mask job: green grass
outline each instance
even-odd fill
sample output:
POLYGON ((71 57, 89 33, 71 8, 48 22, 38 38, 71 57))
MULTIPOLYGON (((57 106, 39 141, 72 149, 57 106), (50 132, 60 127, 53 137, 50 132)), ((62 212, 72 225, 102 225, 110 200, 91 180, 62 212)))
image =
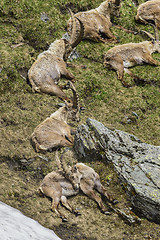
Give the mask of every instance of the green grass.
MULTIPOLYGON (((44 94, 33 94, 30 86, 27 81, 27 73, 29 69, 39 53, 47 49, 50 43, 59 38, 66 32, 66 23, 70 16, 66 8, 69 7, 75 12, 90 9, 98 6, 101 1, 91 1, 81 0, 77 2, 73 0, 47 1, 30 0, 12 1, 2 0, 0 4, 0 30, 1 34, 0 43, 0 54, 1 52, 0 65, 1 71, 0 75, 1 127, 2 131, 1 136, 2 146, 1 155, 10 157, 26 155, 28 157, 35 154, 30 142, 30 136, 36 126, 49 115, 56 110, 55 105, 60 101, 55 97, 48 96, 44 94), (49 19, 47 22, 41 21, 41 13, 46 13, 49 19), (22 44, 19 46, 15 48, 16 44, 22 44)), ((160 145, 160 139, 159 131, 160 93, 158 85, 160 76, 160 68, 148 65, 138 66, 131 70, 142 78, 156 81, 157 85, 146 85, 142 86, 138 85, 131 88, 124 88, 117 78, 115 72, 104 68, 103 63, 103 57, 106 51, 115 45, 114 43, 105 44, 86 41, 82 41, 76 49, 81 54, 81 58, 73 61, 77 66, 86 65, 87 69, 77 68, 70 68, 70 71, 75 75, 77 80, 76 84, 82 104, 87 108, 81 115, 81 120, 80 124, 85 122, 88 117, 93 117, 107 126, 112 127, 134 134, 139 137, 144 141, 151 144, 160 145), (128 123, 126 119, 131 116, 133 111, 137 113, 139 117, 138 122, 128 123)), ((153 29, 149 26, 139 24, 134 22, 134 17, 136 13, 136 8, 131 0, 126 0, 122 2, 120 18, 115 18, 114 22, 121 25, 125 28, 139 30, 144 29, 153 33, 153 29)), ((139 42, 143 40, 142 36, 127 33, 113 27, 110 29, 119 39, 121 44, 131 42, 139 42)), ((126 82, 133 84, 133 80, 129 76, 125 75, 126 82)), ((160 55, 156 53, 152 56, 158 60, 160 55)))
MULTIPOLYGON (((1 183, 0 200, 20 210, 27 215, 37 220, 43 225, 59 233, 63 234, 63 238, 68 239, 73 235, 77 239, 82 239, 82 235, 78 238, 78 234, 84 233, 88 239, 104 239, 109 233, 110 239, 128 238, 133 239, 143 239, 147 235, 156 239, 159 235, 159 226, 144 220, 140 226, 133 227, 126 224, 115 215, 107 216, 102 215, 94 202, 82 195, 69 199, 74 207, 81 208, 82 216, 75 218, 69 214, 69 223, 62 224, 60 219, 50 211, 50 203, 48 199, 39 197, 37 190, 42 177, 53 169, 58 170, 54 158, 54 153, 46 153, 45 157, 48 161, 43 160, 34 150, 30 142, 30 137, 36 126, 57 109, 56 104, 60 102, 58 98, 44 94, 33 93, 27 79, 27 73, 38 54, 47 49, 54 40, 61 38, 66 31, 66 24, 70 16, 66 7, 71 7, 73 12, 88 10, 99 6, 102 0, 45 0, 0 0, 0 7, 0 130, 0 155, 1 183), (41 19, 41 13, 47 14, 49 20, 44 23, 41 19), (24 164, 22 160, 31 160, 24 164)), ((81 115, 81 123, 74 123, 74 128, 85 122, 88 117, 95 119, 112 129, 118 129, 133 134, 148 143, 160 146, 160 67, 145 65, 132 68, 133 73, 147 80, 154 80, 154 84, 136 85, 130 88, 124 88, 113 70, 106 69, 103 65, 103 57, 106 51, 117 44, 113 43, 106 44, 83 41, 78 45, 77 50, 82 57, 73 61, 78 67, 69 69, 76 77, 77 81, 75 84, 80 96, 81 103, 86 109, 81 115), (136 113, 139 118, 134 121, 132 112, 136 113), (80 68, 83 64, 87 68, 80 68), (127 119, 133 119, 130 123, 127 119)), ((105 185, 107 180, 112 179, 109 189, 120 202, 120 208, 125 209, 130 204, 125 195, 111 166, 97 159, 97 161, 86 162, 89 166, 93 167, 100 175, 101 180, 105 185)), ((138 31, 145 29, 153 34, 153 29, 149 26, 139 24, 134 21, 136 10, 132 0, 122 0, 121 18, 115 18, 114 22, 126 28, 138 31)), ((112 26, 111 31, 120 39, 120 44, 132 42, 139 42, 145 40, 139 35, 129 34, 112 26)), ((76 161, 75 155, 68 152, 66 158, 69 164, 76 161)), ((125 78, 128 83, 134 84, 133 79, 125 74, 125 78)), ((159 61, 160 54, 154 52, 153 57, 159 61)), ((72 93, 68 89, 67 95, 72 93)), ((60 82, 64 82, 63 78, 60 82)))

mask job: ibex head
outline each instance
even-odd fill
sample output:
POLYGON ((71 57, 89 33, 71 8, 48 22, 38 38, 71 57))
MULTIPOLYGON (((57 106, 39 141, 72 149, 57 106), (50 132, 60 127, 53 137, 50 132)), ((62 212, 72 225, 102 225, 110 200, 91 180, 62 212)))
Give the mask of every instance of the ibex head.
POLYGON ((73 12, 69 9, 68 9, 71 15, 72 23, 72 31, 71 36, 69 41, 68 42, 65 38, 64 40, 65 44, 65 53, 63 57, 65 61, 66 60, 67 60, 69 56, 73 49, 74 48, 80 43, 83 38, 84 32, 84 26, 82 22, 76 17, 74 17, 74 16, 73 12), (80 26, 80 30, 78 35, 77 36, 77 31, 76 22, 75 18, 79 21, 80 26))
POLYGON ((77 167, 76 166, 75 164, 71 169, 70 171, 70 175, 69 178, 73 185, 75 190, 78 190, 80 187, 80 179, 82 178, 82 174, 79 172, 77 167))
POLYGON ((97 9, 99 12, 105 16, 109 15, 107 14, 118 17, 120 12, 120 10, 121 4, 120 6, 121 0, 107 0, 103 2, 102 2, 98 8, 97 9))
POLYGON ((79 122, 80 120, 80 109, 79 96, 77 91, 75 87, 71 81, 68 82, 69 87, 72 91, 73 93, 72 102, 70 103, 69 104, 66 100, 65 102, 65 106, 67 110, 68 114, 68 118, 73 119, 71 120, 79 122))
POLYGON ((58 57, 66 61, 68 58, 68 57, 72 51, 74 47, 76 47, 81 41, 83 37, 84 31, 84 27, 81 21, 77 18, 80 24, 80 30, 78 36, 77 33, 75 17, 73 17, 73 14, 70 9, 70 11, 72 18, 72 31, 71 36, 69 41, 65 39, 61 38, 63 39, 56 40, 52 43, 51 44, 48 50, 53 54, 54 54, 58 57))
POLYGON ((78 170, 78 169, 75 164, 74 166, 73 164, 72 168, 71 166, 67 166, 66 162, 63 160, 63 156, 65 152, 69 150, 67 147, 63 152, 60 158, 59 159, 58 152, 57 150, 55 154, 55 159, 58 165, 59 169, 61 169, 63 172, 63 174, 67 180, 68 179, 73 185, 75 190, 78 190, 80 186, 80 180, 82 176, 82 175, 78 170))
POLYGON ((141 31, 143 32, 150 38, 152 42, 151 41, 152 47, 152 53, 155 52, 156 52, 160 53, 160 48, 159 35, 157 27, 153 24, 150 23, 150 24, 154 29, 155 36, 154 36, 148 32, 146 31, 141 31))

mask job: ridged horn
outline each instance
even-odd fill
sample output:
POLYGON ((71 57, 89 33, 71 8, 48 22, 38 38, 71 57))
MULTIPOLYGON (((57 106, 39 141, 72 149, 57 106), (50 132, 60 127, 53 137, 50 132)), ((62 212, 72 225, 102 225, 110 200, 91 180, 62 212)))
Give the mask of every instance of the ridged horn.
POLYGON ((83 39, 84 31, 84 26, 82 22, 76 17, 74 17, 74 15, 70 8, 68 8, 69 11, 71 15, 72 23, 72 30, 71 37, 69 42, 72 48, 76 47, 81 41, 83 39), (80 29, 78 36, 77 35, 77 26, 75 18, 79 21, 80 29))
POLYGON ((152 34, 144 30, 141 30, 141 32, 146 34, 149 38, 154 40, 155 38, 152 34))
POLYGON ((159 41, 159 33, 157 28, 154 24, 150 23, 148 24, 151 25, 154 29, 154 30, 155 37, 150 33, 144 30, 141 31, 144 32, 147 36, 153 40, 157 41, 158 43, 159 41))
POLYGON ((159 43, 159 35, 158 28, 153 24, 150 25, 153 26, 155 35, 155 41, 158 41, 159 43))
POLYGON ((80 105, 79 96, 75 87, 71 81, 69 81, 70 89, 71 89, 73 93, 72 104, 73 102, 71 114, 72 116, 72 120, 75 121, 79 122, 80 120, 80 105))
POLYGON ((71 175, 71 172, 69 168, 66 164, 65 161, 62 161, 63 156, 66 151, 68 151, 68 148, 66 148, 63 152, 60 158, 59 159, 58 150, 56 150, 55 157, 55 159, 59 169, 63 171, 63 174, 66 179, 70 180, 69 176, 71 175))
POLYGON ((79 105, 80 100, 79 102, 79 96, 77 91, 74 85, 70 80, 69 83, 71 89, 73 93, 73 101, 72 99, 73 103, 73 108, 79 110, 80 108, 80 103, 79 105))

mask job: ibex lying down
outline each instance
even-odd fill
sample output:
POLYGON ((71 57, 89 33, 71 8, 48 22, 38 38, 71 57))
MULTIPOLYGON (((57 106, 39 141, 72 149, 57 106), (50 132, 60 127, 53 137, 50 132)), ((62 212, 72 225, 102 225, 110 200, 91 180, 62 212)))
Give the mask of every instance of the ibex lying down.
POLYGON ((57 110, 56 112, 52 113, 50 117, 49 117, 36 127, 34 131, 31 136, 31 140, 33 145, 35 148, 36 152, 40 152, 51 151, 53 148, 67 146, 72 146, 74 142, 74 138, 71 134, 71 129, 69 125, 67 123, 67 119, 71 116, 72 120, 79 121, 79 100, 78 95, 75 88, 71 82, 70 81, 70 86, 73 92, 73 103, 67 103, 65 100, 65 105, 57 110))
POLYGON ((146 24, 148 24, 148 21, 153 21, 155 23, 156 27, 160 29, 160 1, 158 0, 151 0, 149 1, 148 1, 144 3, 140 4, 137 10, 137 14, 135 18, 136 20, 146 24))
POLYGON ((127 85, 123 79, 123 77, 124 71, 133 77, 134 77, 138 78, 132 72, 128 70, 128 68, 137 65, 142 65, 143 63, 147 63, 153 65, 160 65, 160 62, 152 58, 151 54, 154 52, 160 52, 160 48, 159 37, 157 28, 155 28, 155 38, 150 34, 148 32, 144 31, 151 39, 152 37, 152 41, 145 41, 138 43, 130 43, 116 46, 112 48, 105 54, 104 59, 104 66, 113 68, 117 73, 117 76, 119 80, 121 80, 123 85, 127 87, 127 85))
MULTIPOLYGON (((110 28, 112 25, 110 18, 112 16, 119 16, 120 4, 120 0, 107 0, 103 2, 102 2, 98 8, 87 11, 76 13, 74 16, 81 20, 84 26, 84 34, 83 38, 92 40, 96 42, 103 42, 112 41, 116 39, 115 37, 110 30, 110 28)), ((69 19, 67 28, 68 32, 71 32, 71 19, 69 19)), ((76 19, 76 21, 78 25, 78 21, 76 19)))
POLYGON ((84 30, 83 25, 78 19, 78 23, 80 24, 79 30, 80 29, 78 36, 77 37, 75 17, 72 17, 73 21, 72 30, 70 41, 64 40, 66 39, 55 40, 50 46, 48 50, 41 53, 31 67, 28 73, 29 80, 32 86, 32 90, 35 92, 41 92, 57 96, 63 100, 65 100, 69 101, 69 100, 66 95, 63 91, 63 88, 57 85, 59 81, 61 76, 64 76, 65 78, 75 82, 75 77, 67 70, 65 61, 68 57, 74 47, 77 46, 82 39, 84 30))
POLYGON ((62 218, 63 221, 67 221, 67 219, 58 209, 59 204, 60 202, 71 212, 78 215, 79 213, 71 207, 67 201, 67 197, 72 196, 77 194, 81 191, 89 197, 97 202, 100 208, 103 213, 108 214, 108 212, 101 199, 98 195, 95 194, 94 189, 106 197, 110 202, 116 203, 117 200, 113 200, 111 196, 107 192, 105 188, 101 184, 99 176, 92 168, 82 163, 75 164, 72 168, 67 167, 65 163, 58 159, 58 153, 56 150, 56 159, 61 167, 62 171, 56 172, 54 171, 46 175, 41 184, 39 189, 43 194, 52 199, 52 210, 55 211, 58 216, 62 218))

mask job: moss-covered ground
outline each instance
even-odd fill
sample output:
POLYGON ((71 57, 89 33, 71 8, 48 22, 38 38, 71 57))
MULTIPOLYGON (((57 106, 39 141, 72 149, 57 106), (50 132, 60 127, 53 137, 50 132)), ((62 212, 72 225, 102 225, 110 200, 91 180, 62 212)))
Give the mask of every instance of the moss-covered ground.
MULTIPOLYGON (((115 214, 108 216, 102 215, 93 201, 82 195, 69 199, 71 204, 80 208, 81 216, 75 217, 63 209, 69 218, 69 223, 62 223, 50 209, 50 201, 46 198, 38 196, 37 189, 42 178, 50 171, 57 168, 54 159, 54 153, 36 154, 30 142, 30 137, 35 127, 57 109, 56 105, 60 102, 56 97, 43 94, 33 93, 27 79, 27 72, 39 53, 47 49, 54 40, 60 38, 66 31, 66 23, 70 16, 67 10, 68 6, 75 12, 86 10, 97 7, 101 2, 100 0, 53 0, 34 0, 1 0, 0 5, 0 127, 0 167, 1 177, 0 200, 17 208, 27 215, 37 220, 43 225, 52 229, 64 240, 71 239, 86 239, 90 240, 119 239, 160 239, 160 226, 143 219, 141 226, 130 226, 126 224, 115 214), (42 18, 44 13, 48 16, 48 20, 43 22, 42 18)), ((125 74, 126 82, 133 84, 132 88, 124 88, 117 78, 115 72, 104 68, 103 63, 103 57, 106 51, 115 45, 115 43, 106 44, 83 41, 78 45, 77 50, 81 57, 73 62, 78 66, 85 65, 86 69, 79 67, 69 69, 77 78, 76 87, 80 96, 81 104, 85 107, 85 111, 81 113, 81 120, 78 124, 74 123, 74 127, 84 123, 88 117, 96 119, 109 127, 132 133, 147 143, 160 146, 160 67, 146 65, 134 67, 131 71, 146 80, 145 84, 135 84, 133 80, 125 74), (134 118, 136 113, 138 119, 134 118)), ((97 162, 86 162, 98 172, 104 185, 110 179, 110 184, 108 188, 119 200, 119 207, 126 208, 130 205, 111 167, 97 159, 97 162)), ((115 18, 113 22, 134 31, 146 30, 154 34, 152 27, 136 23, 134 19, 136 12, 134 1, 128 0, 123 0, 121 10, 120 18, 115 18)), ((140 35, 129 34, 112 26, 111 30, 117 37, 121 44, 131 42, 139 42, 145 39, 140 35)), ((160 54, 154 52, 153 57, 158 60, 160 58, 160 54)), ((76 157, 72 155, 67 157, 72 161, 76 161, 76 157)))

